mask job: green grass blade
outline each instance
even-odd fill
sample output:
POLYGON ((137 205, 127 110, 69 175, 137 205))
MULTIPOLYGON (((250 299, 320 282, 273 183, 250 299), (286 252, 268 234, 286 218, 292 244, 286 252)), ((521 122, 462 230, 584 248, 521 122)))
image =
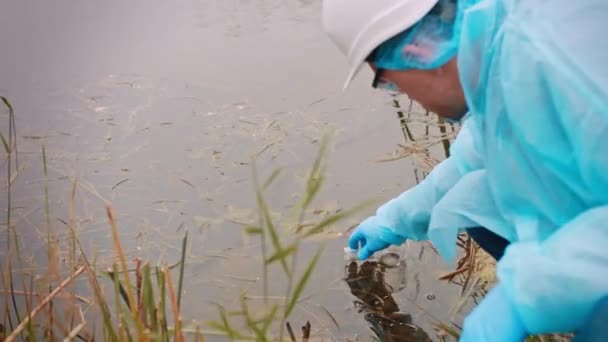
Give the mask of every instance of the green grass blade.
MULTIPOLYGON (((30 275, 30 284, 29 289, 25 287, 24 291, 31 293, 27 297, 26 301, 28 309, 28 319, 27 317, 28 322, 27 324, 28 338, 32 341, 36 341, 38 340, 35 332, 32 320, 31 314, 32 310, 31 306, 33 302, 32 294, 34 291, 34 277, 30 275)), ((24 275, 23 273, 22 278, 24 275)))
POLYGON ((210 321, 209 323, 208 321, 208 326, 216 330, 223 335, 224 335, 232 340, 235 340, 236 338, 237 331, 230 330, 226 330, 225 326, 223 324, 216 321, 210 321))
MULTIPOLYGON (((275 250, 279 251, 283 249, 278 233, 274 226, 269 210, 260 192, 258 195, 258 203, 261 211, 263 215, 266 226, 270 235, 272 244, 275 250)), ((281 260, 281 264, 286 274, 290 274, 291 273, 287 264, 285 260, 281 260)))
POLYGON ((156 332, 158 326, 154 314, 156 311, 156 306, 154 300, 154 291, 152 285, 151 279, 150 266, 147 262, 143 267, 143 290, 144 314, 146 318, 144 323, 149 324, 151 332, 156 332))
POLYGON ((28 321, 26 330, 27 332, 27 340, 32 341, 38 341, 37 336, 35 332, 33 324, 30 319, 29 314, 27 317, 28 321))
MULTIPOLYGON (((12 229, 14 245, 18 264, 20 278, 21 282, 21 287, 26 293, 29 292, 26 282, 26 275, 23 270, 25 269, 23 260, 21 252, 21 246, 19 237, 17 233, 16 229, 12 229)), ((26 308, 25 311, 29 314, 33 308, 30 300, 31 296, 25 295, 25 304, 26 308)), ((31 326, 31 320, 27 319, 28 327, 29 329, 31 326)))
POLYGON ((0 131, 0 139, 1 139, 4 146, 5 150, 8 155, 10 155, 10 148, 7 141, 6 140, 3 134, 0 131))
MULTIPOLYGON (((133 288, 131 285, 123 247, 119 236, 116 222, 114 218, 114 214, 112 208, 108 205, 106 208, 106 212, 111 228, 112 237, 114 246, 115 252, 119 260, 122 273, 123 274, 130 311, 135 315, 136 310, 137 308, 134 295, 133 294, 133 288)), ((119 278, 119 273, 114 272, 115 276, 119 278)))
POLYGON ((9 151, 15 151, 15 163, 16 169, 19 169, 18 154, 17 147, 16 128, 14 110, 7 98, 0 96, 3 102, 9 111, 9 141, 8 145, 9 147, 9 151))
POLYGON ((368 201, 354 207, 354 208, 340 212, 325 219, 320 222, 314 226, 304 234, 305 239, 306 238, 319 233, 323 232, 323 230, 329 226, 334 224, 352 215, 366 207, 370 206, 374 201, 368 201))
POLYGON ((250 235, 259 235, 263 234, 263 229, 259 227, 251 226, 249 226, 245 228, 245 232, 250 235))
MULTIPOLYGON (((271 217, 270 212, 265 202, 263 195, 262 190, 259 185, 259 179, 255 162, 255 160, 251 160, 253 176, 257 202, 258 206, 259 214, 262 217, 266 227, 270 235, 273 246, 276 251, 279 251, 283 249, 279 236, 275 228, 271 217)), ((281 260, 281 265, 286 274, 291 274, 288 266, 286 260, 281 260)))
POLYGON ((268 340, 267 339, 263 331, 258 327, 256 322, 250 313, 247 304, 246 300, 241 296, 241 301, 242 313, 245 319, 245 322, 248 328, 254 333, 256 337, 256 341, 264 342, 268 340))
POLYGON ((265 262, 268 265, 280 260, 284 260, 295 252, 297 251, 298 246, 297 244, 293 244, 281 250, 279 250, 273 255, 268 258, 265 262))
POLYGON ((327 149, 327 137, 324 137, 320 145, 319 151, 316 157, 307 182, 307 193, 312 194, 308 197, 308 201, 306 201, 304 207, 308 207, 314 196, 318 191, 322 185, 324 170, 323 161, 325 157, 327 149))
MULTIPOLYGON (((5 328, 5 330, 8 326, 8 331, 12 331, 13 329, 13 325, 12 320, 10 316, 9 302, 8 300, 4 300, 3 313, 3 317, 2 321, 5 328)), ((3 293, 8 293, 10 290, 8 284, 7 286, 8 281, 7 276, 5 277, 4 271, 4 267, 0 267, 0 282, 2 285, 2 289, 3 293)))
MULTIPOLYGON (((128 327, 127 323, 125 321, 125 331, 127 338, 127 339, 129 342, 133 342, 134 340, 132 336, 129 328, 128 327)), ((124 320, 128 319, 126 318, 131 316, 127 315, 124 315, 123 317, 123 321, 124 320)))
POLYGON ((271 309, 267 316, 265 318, 264 323, 261 329, 265 335, 267 333, 271 325, 275 320, 279 307, 278 305, 274 305, 271 309))
MULTIPOLYGON (((12 275, 13 272, 12 267, 12 261, 11 263, 12 258, 9 253, 9 257, 7 258, 8 264, 8 268, 9 280, 10 290, 13 307, 17 320, 17 326, 21 323, 21 319, 19 313, 18 307, 16 302, 14 286, 12 275)), ((10 236, 10 231, 9 234, 10 236)))
POLYGON ((278 168, 280 169, 275 169, 271 175, 264 183, 262 186, 262 190, 264 190, 268 188, 276 179, 280 174, 282 171, 282 169, 278 168))
POLYGON ((12 106, 8 100, 8 99, 3 96, 0 96, 0 98, 8 109, 10 114, 14 113, 13 107, 12 106))
POLYGON ((308 184, 307 189, 307 195, 303 204, 303 208, 306 209, 308 208, 317 194, 321 188, 324 180, 324 177, 320 174, 324 172, 324 169, 311 173, 311 177, 308 184), (316 173, 319 172, 319 174, 316 173))
POLYGON ((92 267, 86 254, 83 249, 79 239, 76 236, 75 243, 78 248, 85 267, 88 278, 92 288, 97 303, 100 307, 102 312, 104 327, 104 336, 107 338, 103 341, 108 341, 108 336, 110 341, 114 342, 118 341, 118 337, 117 333, 114 329, 114 326, 112 322, 111 313, 108 305, 105 299, 105 296, 97 279, 96 275, 97 273, 95 269, 96 261, 96 257, 94 254, 92 267))
POLYGON ((56 252, 52 230, 50 213, 49 184, 46 151, 45 146, 42 146, 43 171, 44 179, 45 205, 45 214, 46 232, 47 244, 48 274, 49 279, 52 279, 52 276, 58 277, 59 275, 57 264, 55 256, 56 252))
POLYGON ((174 341, 179 342, 183 342, 183 334, 181 328, 181 319, 177 305, 177 301, 171 275, 168 269, 164 268, 163 271, 165 274, 165 278, 167 282, 167 287, 171 306, 171 310, 174 323, 174 330, 173 328, 174 336, 174 341))
POLYGON ((159 293, 158 317, 158 322, 160 326, 161 332, 162 341, 168 341, 168 331, 166 315, 166 289, 165 274, 156 266, 157 284, 160 294, 159 293))
MULTIPOLYGON (((10 295, 17 320, 17 327, 21 322, 19 311, 16 302, 14 291, 14 282, 12 272, 12 266, 11 262, 12 256, 11 232, 14 228, 11 226, 12 204, 12 196, 11 198, 12 188, 11 184, 12 176, 12 167, 13 137, 17 133, 13 131, 13 111, 12 107, 6 98, 0 97, 9 110, 9 126, 8 143, 3 137, 3 143, 6 143, 5 146, 8 155, 7 160, 7 207, 6 211, 7 243, 6 252, 7 250, 7 266, 10 290, 10 295)), ((9 315, 9 323, 11 323, 11 331, 12 329, 12 322, 10 322, 10 313, 9 315)))
POLYGON ((299 280, 296 285, 290 299, 284 312, 284 318, 287 318, 291 313, 304 290, 316 265, 323 251, 323 247, 320 247, 315 254, 307 266, 304 272, 299 280))
POLYGON ((246 337, 233 328, 228 319, 225 309, 220 305, 216 305, 220 315, 221 323, 213 321, 214 322, 208 322, 210 326, 226 334, 226 336, 232 339, 246 339, 246 337))
POLYGON ((304 214, 316 196, 323 183, 324 177, 323 178, 324 170, 322 163, 325 156, 327 148, 327 137, 324 137, 321 142, 320 147, 312 167, 307 178, 305 188, 305 193, 302 199, 295 207, 292 219, 293 222, 297 223, 301 222, 304 214))
POLYGON ((186 232, 183 241, 182 246, 182 250, 180 262, 180 267, 178 283, 177 304, 178 310, 178 312, 181 308, 181 302, 183 283, 184 270, 185 264, 187 245, 188 236, 188 232, 186 232))
MULTIPOLYGON (((119 329, 125 334, 128 341, 133 341, 132 335, 131 337, 129 320, 135 324, 137 323, 133 321, 133 317, 129 313, 125 313, 123 309, 123 305, 119 298, 122 297, 128 308, 129 303, 128 298, 125 302, 125 295, 123 295, 124 289, 120 281, 120 277, 118 275, 118 267, 116 263, 114 263, 112 269, 112 273, 114 276, 110 278, 113 280, 115 297, 116 316, 119 323, 119 329)), ((124 341, 124 336, 120 339, 124 341)))
MULTIPOLYGON (((136 327, 138 336, 141 338, 144 334, 143 327, 137 316, 137 307, 134 294, 133 293, 135 288, 131 284, 124 251, 118 232, 117 226, 112 208, 108 205, 106 205, 106 213, 110 224, 114 248, 119 260, 128 299, 129 313, 131 314, 136 327)), ((118 273, 115 273, 116 277, 120 277, 118 273)))
POLYGON ((104 272, 101 274, 105 274, 114 284, 115 282, 118 289, 118 294, 117 298, 122 298, 122 299, 129 309, 130 309, 130 304, 129 300, 128 295, 123 285, 118 276, 117 270, 113 270, 112 272, 104 272))
POLYGON ((123 312, 122 311, 122 306, 120 300, 121 295, 122 297, 121 290, 121 286, 119 278, 116 275, 118 271, 118 269, 116 263, 113 263, 112 268, 112 274, 115 275, 110 277, 113 283, 115 301, 114 305, 116 310, 115 315, 118 321, 122 321, 123 312))
POLYGON ((121 307, 122 311, 121 316, 121 320, 122 324, 125 328, 125 332, 129 341, 135 340, 135 337, 132 336, 133 333, 137 332, 139 337, 137 340, 142 341, 146 340, 147 336, 146 332, 139 333, 137 329, 137 325, 143 324, 137 318, 130 314, 128 310, 125 312, 126 309, 121 307), (135 331, 134 332, 133 327, 136 327, 135 331))
MULTIPOLYGON (((93 292, 97 302, 102 312, 103 321, 104 325, 104 333, 108 337, 110 341, 114 342, 119 341, 111 319, 111 314, 103 293, 95 275, 95 272, 92 268, 85 255, 83 253, 83 258, 85 262, 86 270, 89 281, 93 289, 93 292)), ((106 337, 105 341, 109 340, 106 337)))

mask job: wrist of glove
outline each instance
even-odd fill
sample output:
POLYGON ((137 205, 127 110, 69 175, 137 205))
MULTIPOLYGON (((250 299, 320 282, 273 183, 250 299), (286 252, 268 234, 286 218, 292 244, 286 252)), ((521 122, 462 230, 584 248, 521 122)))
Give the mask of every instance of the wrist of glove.
POLYGON ((464 322, 463 331, 459 342, 481 342, 485 341, 500 342, 519 342, 523 341, 527 335, 526 329, 517 312, 515 307, 507 296, 505 291, 500 284, 489 292, 481 302, 467 317, 464 322))
POLYGON ((349 240, 349 247, 353 250, 358 250, 358 258, 362 261, 367 259, 376 252, 386 248, 391 245, 400 245, 405 242, 406 238, 396 234, 391 230, 389 228, 378 225, 376 217, 372 216, 363 221, 356 229, 350 237, 349 240))

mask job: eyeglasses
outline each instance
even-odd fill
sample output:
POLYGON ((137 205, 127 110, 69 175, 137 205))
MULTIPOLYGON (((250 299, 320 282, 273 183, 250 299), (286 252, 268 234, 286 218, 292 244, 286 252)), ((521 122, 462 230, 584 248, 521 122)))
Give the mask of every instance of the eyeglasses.
MULTIPOLYGON (((382 68, 376 68, 374 76, 372 83, 372 88, 377 89, 386 90, 392 93, 398 93, 399 89, 396 84, 383 78, 383 75, 386 70, 382 68)), ((377 48, 371 52, 366 60, 368 63, 372 63, 374 61, 375 55, 377 52, 377 48)))
POLYGON ((382 77, 385 71, 385 69, 380 68, 376 68, 374 78, 372 82, 372 88, 377 89, 385 90, 395 94, 399 93, 399 87, 394 83, 382 77))
POLYGON ((374 77, 372 83, 372 88, 377 89, 380 83, 381 86, 382 82, 382 74, 384 73, 385 69, 379 68, 378 67, 375 71, 374 77))

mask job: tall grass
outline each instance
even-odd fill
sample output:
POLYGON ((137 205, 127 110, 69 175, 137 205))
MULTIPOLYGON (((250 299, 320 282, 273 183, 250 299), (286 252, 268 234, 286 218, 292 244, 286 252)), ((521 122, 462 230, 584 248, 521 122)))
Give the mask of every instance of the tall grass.
MULTIPOLYGON (((259 216, 259 225, 246 227, 247 234, 258 237, 261 241, 263 262, 262 266, 264 298, 267 298, 268 278, 269 268, 274 264, 278 264, 282 272, 283 279, 287 284, 283 304, 270 304, 265 300, 266 307, 261 314, 254 315, 249 308, 247 297, 240 297, 240 310, 228 312, 223 306, 217 305, 221 320, 210 322, 212 326, 230 338, 263 341, 269 341, 276 337, 271 330, 273 323, 279 322, 278 340, 283 340, 289 318, 301 298, 322 253, 326 245, 321 244, 312 256, 306 260, 303 269, 299 271, 298 262, 302 261, 299 252, 303 243, 312 237, 323 232, 327 227, 340 221, 367 206, 370 202, 363 203, 351 209, 329 216, 318 223, 305 229, 302 223, 305 214, 321 189, 324 181, 325 166, 324 161, 327 148, 327 140, 323 139, 320 145, 320 149, 306 180, 304 193, 298 204, 294 208, 286 228, 281 231, 272 220, 268 206, 263 194, 265 189, 269 187, 280 174, 280 170, 276 170, 261 184, 255 162, 251 162, 259 216), (288 239, 284 238, 285 230, 294 232, 288 239), (244 328, 238 324, 245 321, 244 328)), ((289 331, 290 337, 293 341, 293 332, 289 331)))
MULTIPOLYGON (((294 335, 288 321, 298 306, 325 247, 322 242, 310 258, 304 258, 300 250, 307 241, 370 203, 365 203, 325 218, 314 225, 302 224, 302 220, 322 188, 324 177, 327 140, 321 142, 319 152, 309 172, 302 196, 290 215, 291 219, 283 226, 273 221, 264 193, 282 173, 279 168, 261 182, 254 159, 251 163, 259 221, 257 225, 245 227, 245 233, 261 240, 264 310, 252 310, 246 295, 241 296, 238 308, 229 308, 218 305, 218 319, 209 323, 203 328, 184 322, 181 316, 183 305, 183 290, 187 277, 188 232, 183 237, 177 276, 167 265, 154 265, 137 259, 130 266, 119 233, 119 223, 110 204, 106 203, 106 214, 116 262, 109 269, 101 270, 96 266, 96 258, 87 254, 80 241, 76 216, 77 179, 73 180, 69 207, 68 240, 62 243, 56 238, 51 219, 49 180, 46 147, 41 147, 42 171, 44 182, 44 203, 46 256, 48 260, 45 273, 39 277, 24 272, 25 267, 11 213, 11 185, 18 171, 16 127, 13 108, 8 100, 1 97, 9 114, 9 132, 7 136, 0 132, 7 160, 7 233, 6 264, 0 267, 0 282, 5 296, 0 339, 6 341, 25 340, 34 341, 39 340, 168 341, 183 341, 191 335, 198 341, 204 341, 207 334, 219 334, 235 339, 263 341, 284 340, 286 326, 290 337, 294 335), (286 291, 283 302, 268 301, 268 274, 275 265, 281 272, 286 291), (14 261, 18 262, 19 274, 15 277, 14 261), (81 277, 84 281, 77 289, 75 284, 81 277), (66 263, 59 262, 64 256, 60 251, 64 251, 66 263), (16 297, 23 293, 23 302, 16 297), (16 279, 22 279, 18 289, 16 279)), ((306 336, 310 336, 311 326, 306 325, 306 336)))
POLYGON ((106 210, 115 253, 119 263, 113 265, 111 271, 101 271, 92 263, 82 247, 76 232, 75 207, 77 180, 73 182, 70 203, 70 219, 67 225, 69 237, 67 247, 67 269, 60 269, 58 260, 62 257, 58 252, 57 242, 54 236, 50 218, 50 199, 46 149, 42 147, 42 157, 44 182, 45 236, 48 262, 45 277, 34 279, 34 275, 26 274, 17 233, 12 220, 12 185, 18 169, 15 117, 12 105, 6 98, 0 97, 9 114, 9 132, 7 136, 0 132, 0 136, 6 153, 7 179, 6 183, 7 193, 6 225, 7 229, 6 264, 0 267, 0 281, 5 298, 4 303, 0 340, 7 341, 21 340, 38 341, 42 335, 45 340, 71 340, 76 339, 88 341, 95 338, 95 322, 101 318, 103 341, 122 341, 126 340, 151 341, 183 340, 180 323, 179 310, 184 277, 187 236, 183 240, 177 291, 173 285, 172 276, 167 267, 157 267, 154 278, 149 263, 137 264, 134 283, 127 267, 127 263, 112 208, 108 205, 106 210), (85 273, 88 279, 88 288, 80 291, 89 292, 94 296, 92 301, 84 300, 86 307, 81 306, 74 282, 85 273), (108 303, 109 294, 104 291, 104 274, 118 294, 114 303, 108 303), (101 317, 88 316, 88 322, 82 311, 99 311, 101 317), (25 311, 20 305, 17 294, 24 294, 25 311), (171 315, 166 314, 166 296, 171 304, 171 315), (18 261, 19 273, 15 277, 14 260, 18 261), (17 289, 15 283, 16 278, 21 279, 21 289, 17 289), (45 312, 46 320, 40 320, 38 316, 45 312), (48 295, 35 290, 48 289, 48 295), (114 315, 110 308, 116 309, 114 315), (29 277, 29 287, 26 281, 29 277))
MULTIPOLYGON (((12 192, 13 170, 17 171, 19 168, 18 163, 17 140, 14 110, 10 102, 4 97, 0 97, 8 112, 8 140, 0 131, 0 136, 6 153, 7 177, 6 185, 7 203, 6 219, 7 237, 7 243, 6 250, 7 254, 6 263, 6 275, 8 278, 8 284, 3 282, 4 285, 8 285, 9 288, 3 288, 3 293, 10 293, 13 312, 17 325, 21 324, 21 316, 19 311, 15 294, 15 288, 13 274, 12 254, 16 251, 18 260, 21 260, 20 251, 18 247, 17 235, 12 224, 12 192)), ((13 322, 10 310, 8 306, 8 301, 5 301, 4 316, 3 321, 5 327, 7 322, 10 329, 14 329, 13 322)))

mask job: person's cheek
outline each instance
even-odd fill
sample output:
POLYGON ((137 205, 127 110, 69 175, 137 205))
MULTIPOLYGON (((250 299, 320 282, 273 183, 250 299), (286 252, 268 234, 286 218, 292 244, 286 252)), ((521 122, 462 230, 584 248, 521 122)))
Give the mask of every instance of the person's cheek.
POLYGON ((427 82, 421 81, 415 82, 410 79, 405 80, 401 80, 400 82, 396 82, 401 92, 407 95, 409 98, 418 103, 426 109, 431 110, 427 107, 433 107, 433 98, 432 89, 429 88, 427 82))

